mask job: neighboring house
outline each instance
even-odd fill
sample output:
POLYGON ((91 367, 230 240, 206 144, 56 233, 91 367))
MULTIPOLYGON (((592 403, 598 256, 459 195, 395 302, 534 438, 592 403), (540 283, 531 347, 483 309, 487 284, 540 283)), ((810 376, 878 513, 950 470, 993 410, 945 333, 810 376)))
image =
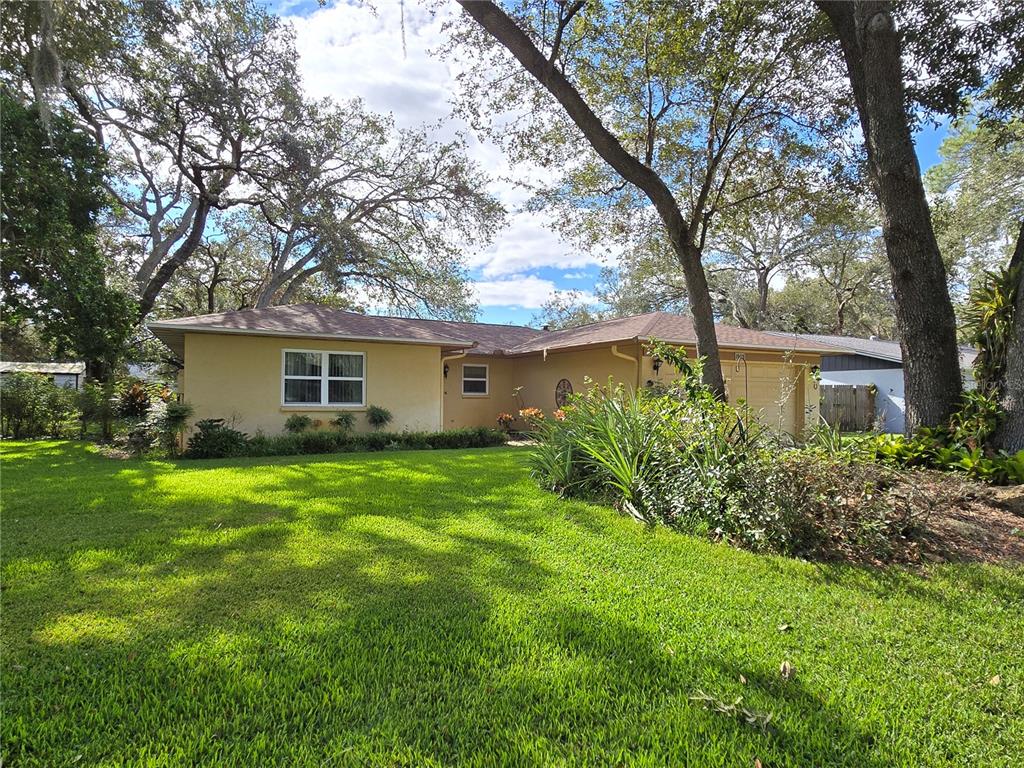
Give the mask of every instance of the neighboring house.
POLYGON ((24 362, 0 361, 0 375, 15 372, 24 372, 37 374, 47 378, 59 386, 77 389, 81 389, 84 382, 86 366, 84 362, 62 363, 46 363, 24 362))
MULTIPOLYGON (((821 385, 874 385, 876 389, 875 398, 875 412, 880 425, 884 423, 884 432, 903 433, 905 423, 905 400, 902 355, 899 342, 881 339, 809 334, 776 334, 782 338, 794 338, 824 347, 831 345, 839 348, 835 353, 822 355, 821 365, 821 385)), ((960 365, 965 387, 973 386, 972 364, 976 353, 971 347, 960 347, 960 365)))
MULTIPOLYGON (((661 312, 601 322, 565 330, 543 331, 527 327, 361 315, 307 303, 206 315, 149 323, 149 329, 183 361, 178 390, 195 409, 195 419, 226 418, 246 432, 279 433, 290 413, 307 413, 324 426, 339 411, 363 412, 370 403, 392 411, 391 430, 430 430, 495 425, 499 412, 517 413, 521 407, 537 407, 550 415, 570 392, 583 390, 588 380, 601 384, 612 380, 633 388, 673 377, 669 367, 645 354, 645 343, 654 337, 686 348, 695 356, 695 335, 689 318, 661 312)), ((729 399, 744 399, 763 412, 764 421, 791 433, 800 432, 809 413, 815 418, 819 395, 810 369, 820 364, 820 352, 832 346, 721 325, 717 330, 729 399)), ((357 428, 368 428, 364 417, 357 428)))

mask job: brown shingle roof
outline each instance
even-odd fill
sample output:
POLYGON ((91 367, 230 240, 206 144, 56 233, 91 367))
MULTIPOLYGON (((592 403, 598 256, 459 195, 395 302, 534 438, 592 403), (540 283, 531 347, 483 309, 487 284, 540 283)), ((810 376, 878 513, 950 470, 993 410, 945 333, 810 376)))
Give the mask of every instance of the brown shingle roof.
MULTIPOLYGON (((854 353, 859 355, 902 363, 902 353, 899 341, 880 339, 874 337, 870 338, 815 334, 797 334, 798 338, 825 345, 832 345, 842 348, 833 354, 854 353)), ((959 345, 960 368, 970 368, 977 354, 977 350, 967 345, 959 345)))
MULTIPOLYGON (((645 341, 654 338, 674 344, 696 344, 696 338, 691 317, 665 312, 653 312, 645 314, 609 320, 547 333, 529 340, 508 350, 510 354, 521 354, 545 350, 554 350, 582 346, 630 341, 634 339, 645 341)), ((831 347, 801 339, 797 337, 758 331, 731 326, 716 324, 717 337, 720 347, 757 348, 802 351, 819 351, 831 347)))
MULTIPOLYGON (((184 356, 184 332, 230 333, 315 338, 339 338, 369 341, 398 341, 406 343, 438 345, 447 348, 472 348, 475 353, 521 355, 582 346, 617 343, 655 338, 675 344, 696 344, 691 318, 682 315, 658 312, 616 319, 550 332, 519 326, 367 315, 311 304, 298 304, 196 316, 149 323, 149 329, 180 356, 184 356)), ((840 350, 792 335, 774 334, 718 324, 716 328, 720 347, 805 351, 840 350)))
POLYGON ((475 351, 490 353, 521 343, 543 332, 527 327, 367 315, 311 304, 297 304, 259 309, 248 309, 148 323, 152 332, 179 355, 183 354, 183 332, 234 333, 257 335, 276 335, 315 338, 340 338, 364 340, 399 341, 409 343, 430 344, 453 348, 474 347, 475 351))

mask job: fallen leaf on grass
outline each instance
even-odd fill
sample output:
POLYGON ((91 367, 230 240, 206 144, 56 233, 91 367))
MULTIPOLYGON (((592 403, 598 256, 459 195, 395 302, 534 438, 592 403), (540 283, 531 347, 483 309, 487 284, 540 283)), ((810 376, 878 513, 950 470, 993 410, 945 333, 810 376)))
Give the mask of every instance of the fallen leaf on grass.
POLYGON ((747 678, 744 675, 740 674, 739 676, 739 680, 741 684, 746 685, 748 681, 747 682, 747 678))
POLYGON ((788 660, 784 660, 780 666, 780 674, 782 678, 786 680, 791 679, 794 673, 794 669, 792 664, 788 660))
POLYGON ((997 674, 988 681, 990 686, 996 686, 1000 685, 1001 681, 1001 676, 997 674))
POLYGON ((787 623, 782 623, 777 626, 778 631, 783 632, 791 631, 792 627, 787 623))
POLYGON ((762 729, 767 729, 773 717, 771 713, 760 712, 743 706, 743 696, 737 697, 732 703, 713 697, 699 690, 688 698, 692 701, 699 702, 708 710, 741 720, 747 724, 762 729))

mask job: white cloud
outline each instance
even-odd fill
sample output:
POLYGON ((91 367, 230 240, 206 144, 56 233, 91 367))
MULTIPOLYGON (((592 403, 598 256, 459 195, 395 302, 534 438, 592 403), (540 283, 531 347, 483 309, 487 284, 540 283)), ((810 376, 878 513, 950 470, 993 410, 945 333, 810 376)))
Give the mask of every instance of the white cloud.
POLYGON ((508 227, 498 235, 493 244, 485 250, 469 257, 468 263, 471 268, 479 269, 484 277, 491 278, 520 273, 545 267, 566 268, 577 268, 600 263, 591 253, 578 250, 563 242, 547 225, 547 218, 542 214, 531 212, 521 212, 511 216, 508 227))
MULTIPOLYGON (((478 303, 484 307, 514 307, 528 309, 538 309, 558 288, 552 281, 539 278, 532 275, 521 275, 499 280, 473 282, 473 289, 478 303)), ((587 293, 582 296, 589 303, 594 301, 594 297, 587 293)))
POLYGON ((295 29, 301 71, 307 92, 316 97, 332 97, 338 100, 360 97, 375 111, 393 113, 399 126, 410 127, 442 119, 450 113, 447 101, 450 88, 450 75, 445 63, 428 54, 428 49, 440 43, 442 18, 433 18, 415 3, 405 3, 405 50, 403 54, 401 6, 397 3, 386 2, 373 9, 367 5, 340 4, 319 9, 308 15, 289 18, 295 29))
POLYGON ((490 248, 468 257, 469 265, 486 278, 498 278, 546 267, 569 269, 597 264, 595 257, 567 246, 550 230, 546 216, 521 210, 529 194, 519 183, 541 179, 550 172, 522 165, 512 168, 498 146, 476 140, 464 122, 451 117, 450 101, 456 88, 452 67, 432 52, 443 44, 442 24, 458 10, 442 5, 434 15, 413 1, 405 3, 405 51, 403 55, 401 7, 398 2, 378 2, 375 12, 366 5, 339 4, 318 9, 307 15, 288 17, 295 30, 301 71, 307 92, 316 98, 329 97, 339 101, 360 96, 373 111, 392 113, 400 128, 438 123, 437 139, 449 139, 460 133, 467 137, 469 154, 494 180, 489 190, 512 212, 507 229, 497 234, 490 248))

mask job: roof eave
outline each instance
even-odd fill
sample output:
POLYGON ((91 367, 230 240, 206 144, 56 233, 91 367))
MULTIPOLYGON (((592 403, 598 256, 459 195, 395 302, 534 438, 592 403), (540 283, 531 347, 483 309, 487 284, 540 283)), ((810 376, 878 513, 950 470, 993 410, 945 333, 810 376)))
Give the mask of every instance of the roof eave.
POLYGON ((162 323, 158 321, 147 324, 147 328, 174 352, 183 355, 183 338, 185 333, 197 333, 292 338, 302 338, 326 340, 353 341, 371 343, 394 343, 427 346, 437 346, 447 349, 472 349, 477 346, 477 342, 455 339, 419 339, 403 337, 385 337, 274 330, 187 326, 173 323, 162 323), (179 352, 165 337, 166 335, 178 343, 177 334, 182 336, 182 348, 179 352))

